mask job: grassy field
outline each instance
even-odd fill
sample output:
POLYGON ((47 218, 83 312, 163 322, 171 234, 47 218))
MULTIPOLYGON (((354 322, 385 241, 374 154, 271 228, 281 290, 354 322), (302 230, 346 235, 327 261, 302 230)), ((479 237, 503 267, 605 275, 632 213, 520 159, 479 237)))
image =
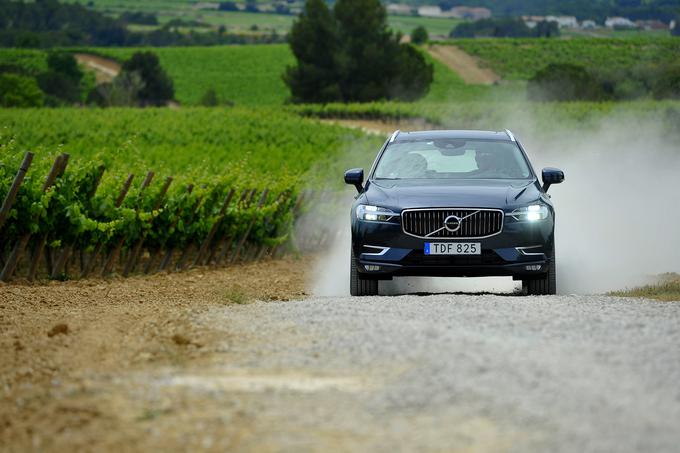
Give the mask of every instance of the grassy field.
POLYGON ((389 25, 395 30, 402 32, 404 34, 409 34, 416 27, 421 25, 425 27, 430 35, 441 35, 448 36, 452 29, 463 21, 459 19, 445 18, 434 18, 407 16, 388 16, 389 25))
POLYGON ((611 292, 610 295, 628 297, 638 297, 654 299, 665 301, 680 301, 680 274, 668 274, 661 277, 659 282, 657 283, 622 291, 611 292))
MULTIPOLYGON (((233 46, 159 48, 152 49, 159 57, 162 64, 174 81, 177 101, 185 105, 196 105, 208 88, 214 88, 222 101, 229 101, 239 105, 258 106, 283 104, 288 97, 288 91, 281 77, 286 67, 295 61, 287 45, 245 45, 233 46)), ((434 82, 428 94, 421 102, 445 102, 475 99, 489 92, 491 87, 466 85, 460 77, 441 63, 433 59, 426 54, 426 58, 435 66, 434 82)), ((45 52, 36 50, 16 50, 0 49, 0 63, 24 67, 31 72, 46 69, 45 52)), ((97 48, 89 51, 122 61, 141 49, 133 48, 97 48)))
POLYGON ((631 38, 627 39, 465 39, 450 41, 465 51, 480 58, 505 79, 526 80, 547 64, 552 63, 574 63, 583 65, 594 70, 606 70, 663 64, 676 61, 680 52, 680 39, 670 38, 631 38))
MULTIPOLYGON (((91 0, 94 8, 109 15, 116 16, 126 11, 140 11, 156 14, 161 24, 165 23, 173 19, 200 21, 216 27, 222 25, 230 32, 242 32, 249 31, 254 24, 260 31, 269 31, 274 30, 278 33, 286 34, 296 16, 264 13, 233 12, 194 8, 194 2, 175 0, 152 0, 148 1, 128 0, 91 0)), ((408 35, 416 26, 423 25, 431 35, 447 35, 461 20, 454 19, 398 16, 388 16, 388 23, 394 30, 408 35)))
MULTIPOLYGON (((208 88, 214 88, 221 100, 243 105, 261 105, 282 104, 289 95, 281 77, 286 66, 293 63, 293 57, 287 45, 253 45, 249 46, 234 46, 159 48, 152 49, 159 57, 162 65, 174 80, 177 99, 183 104, 196 104, 208 88)), ((104 49, 99 47, 95 52, 122 60, 127 58, 139 49, 133 48, 104 49)))
POLYGON ((15 49, 0 48, 0 67, 4 67, 12 69, 18 69, 25 74, 35 75, 46 70, 47 68, 47 62, 45 52, 41 50, 15 49))

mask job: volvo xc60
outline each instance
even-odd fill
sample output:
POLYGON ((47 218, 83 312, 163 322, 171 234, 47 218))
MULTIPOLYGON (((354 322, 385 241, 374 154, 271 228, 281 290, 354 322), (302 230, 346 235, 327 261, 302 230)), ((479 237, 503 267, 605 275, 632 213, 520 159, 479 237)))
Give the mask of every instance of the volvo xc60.
POLYGON ((564 181, 564 172, 554 168, 543 168, 540 182, 522 146, 510 131, 449 131, 395 132, 382 146, 364 183, 364 170, 359 168, 348 170, 344 176, 345 182, 356 187, 358 194, 351 208, 351 228, 352 232, 350 286, 351 295, 378 295, 379 281, 401 276, 508 276, 521 281, 525 294, 556 294, 556 264, 554 230, 555 210, 547 192, 550 185, 564 181))

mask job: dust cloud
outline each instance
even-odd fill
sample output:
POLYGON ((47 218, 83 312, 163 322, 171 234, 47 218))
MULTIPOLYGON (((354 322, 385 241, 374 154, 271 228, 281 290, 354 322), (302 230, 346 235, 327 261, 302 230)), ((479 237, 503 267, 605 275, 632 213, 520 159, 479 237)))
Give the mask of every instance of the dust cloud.
MULTIPOLYGON (((555 124, 546 129, 546 119, 533 114, 515 112, 492 124, 477 124, 480 129, 511 129, 523 144, 538 175, 544 166, 553 166, 564 170, 566 178, 563 184, 552 186, 549 192, 556 207, 556 250, 558 266, 558 293, 563 294, 590 294, 631 287, 651 282, 656 275, 666 272, 680 272, 680 150, 676 135, 670 136, 661 114, 635 117, 628 112, 620 114, 615 111, 597 120, 591 120, 584 126, 555 124)), ((349 230, 349 211, 354 189, 347 187, 346 203, 338 205, 333 225, 341 230, 318 263, 313 288, 314 294, 322 296, 348 295, 350 237, 349 230)), ((487 292, 506 293, 516 291, 522 285, 507 278, 462 279, 424 278, 397 278, 392 282, 381 282, 381 294, 455 292, 487 292)), ((348 162, 346 168, 357 166, 357 162, 348 162)))
POLYGON ((632 118, 615 114, 599 122, 594 131, 564 130, 557 136, 552 133, 550 139, 531 129, 531 123, 517 124, 516 131, 538 171, 545 166, 555 166, 565 171, 566 181, 549 190, 556 207, 556 248, 558 267, 558 292, 563 293, 593 293, 625 288, 647 283, 660 273, 680 271, 680 147, 665 128, 663 118, 632 118))

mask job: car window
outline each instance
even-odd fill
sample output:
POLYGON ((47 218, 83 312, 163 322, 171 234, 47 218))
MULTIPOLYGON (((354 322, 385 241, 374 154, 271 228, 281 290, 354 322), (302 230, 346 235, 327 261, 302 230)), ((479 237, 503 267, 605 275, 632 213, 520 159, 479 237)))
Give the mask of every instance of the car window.
POLYGON ((418 141, 392 143, 386 149, 376 167, 374 177, 378 179, 433 179, 437 178, 450 179, 525 179, 531 176, 529 166, 516 143, 507 141, 442 139, 440 140, 418 141))

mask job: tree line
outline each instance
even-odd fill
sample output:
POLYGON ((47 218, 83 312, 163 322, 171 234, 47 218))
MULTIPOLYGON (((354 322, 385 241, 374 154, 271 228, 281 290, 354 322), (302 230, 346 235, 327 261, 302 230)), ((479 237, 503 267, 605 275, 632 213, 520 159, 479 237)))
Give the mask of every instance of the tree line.
POLYGON ((444 11, 456 6, 476 6, 489 8, 495 16, 503 17, 529 15, 565 15, 574 16, 579 20, 590 19, 602 24, 607 16, 622 16, 634 20, 660 20, 667 23, 674 19, 677 19, 680 12, 680 0, 529 0, 447 0, 427 1, 417 2, 425 4, 437 3, 444 11))
POLYGON ((118 20, 89 9, 77 3, 69 4, 61 3, 57 0, 37 0, 30 2, 7 0, 0 0, 0 46, 5 47, 32 48, 43 48, 73 46, 175 46, 239 44, 285 42, 285 37, 275 33, 254 35, 228 33, 224 26, 216 30, 184 33, 178 31, 178 27, 187 25, 180 20, 176 23, 171 22, 156 30, 148 32, 130 32, 125 25, 129 23, 152 24, 158 20, 153 15, 132 12, 122 14, 118 20))
POLYGON ((519 18, 491 18, 470 22, 464 22, 457 25, 450 33, 450 37, 457 38, 497 37, 510 37, 515 38, 530 37, 543 38, 556 37, 560 35, 560 31, 557 22, 551 21, 539 21, 534 28, 529 28, 523 20, 519 18))
POLYGON ((527 94, 529 99, 535 101, 588 101, 629 100, 647 97, 651 97, 655 99, 671 99, 680 100, 680 63, 675 62, 657 66, 634 67, 616 71, 594 71, 577 64, 567 63, 556 63, 550 64, 540 70, 528 81, 527 94))
POLYGON ((160 65, 158 57, 153 52, 135 52, 130 59, 123 62, 120 73, 110 82, 96 84, 93 74, 82 71, 72 53, 65 51, 50 51, 47 56, 47 69, 34 75, 22 67, 0 66, 0 107, 53 107, 73 105, 91 105, 103 107, 120 106, 160 106, 165 105, 174 98, 174 87, 171 79, 160 65))

